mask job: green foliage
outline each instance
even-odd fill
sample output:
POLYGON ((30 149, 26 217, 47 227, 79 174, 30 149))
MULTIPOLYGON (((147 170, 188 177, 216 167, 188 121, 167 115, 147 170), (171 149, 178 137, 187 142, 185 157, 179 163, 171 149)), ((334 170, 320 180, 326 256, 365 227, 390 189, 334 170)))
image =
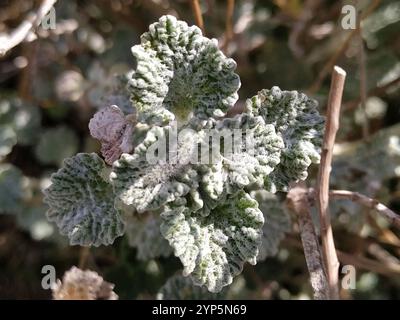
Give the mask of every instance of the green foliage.
POLYGON ((163 222, 161 226, 161 231, 163 235, 174 249, 175 255, 180 258, 184 268, 183 274, 186 276, 190 274, 195 284, 207 286, 208 290, 212 292, 219 292, 223 287, 232 283, 233 277, 240 273, 245 262, 255 264, 259 246, 261 242, 262 228, 264 221, 262 213, 258 208, 258 203, 243 191, 227 199, 226 203, 218 206, 205 217, 192 212, 187 208, 180 207, 168 209, 161 215, 163 222))
MULTIPOLYGON (((232 38, 225 31, 226 1, 201 2, 206 32, 190 26, 195 20, 187 1, 127 1, 87 1, 70 0, 56 2, 57 20, 56 30, 35 29, 37 40, 17 46, 1 59, 0 71, 0 296, 13 299, 50 299, 51 292, 40 289, 41 267, 48 264, 55 265, 58 274, 79 262, 82 251, 78 246, 67 247, 69 238, 61 235, 56 224, 47 219, 42 191, 51 185, 49 171, 68 170, 60 161, 78 152, 99 152, 98 166, 79 165, 80 172, 89 167, 99 168, 89 174, 106 183, 109 196, 99 196, 90 179, 78 179, 70 174, 64 190, 83 191, 77 197, 63 196, 60 208, 70 211, 58 215, 79 228, 73 205, 84 203, 84 218, 119 218, 125 225, 126 238, 118 239, 111 245, 90 249, 85 268, 93 269, 116 284, 115 290, 123 299, 190 299, 310 299, 312 295, 297 224, 292 227, 281 190, 308 173, 307 186, 316 187, 313 153, 319 150, 322 126, 307 127, 311 122, 302 123, 302 114, 313 113, 312 104, 298 92, 312 92, 309 98, 318 99, 320 112, 325 113, 330 82, 328 73, 316 91, 311 90, 321 70, 344 42, 350 31, 334 26, 343 17, 335 1, 290 1, 235 1, 232 38), (194 283, 195 273, 182 277, 182 262, 159 230, 166 212, 182 208, 183 213, 172 217, 171 223, 182 218, 182 225, 193 227, 183 237, 196 237, 191 230, 209 231, 211 235, 227 233, 225 225, 230 225, 230 214, 215 214, 232 203, 242 191, 251 195, 264 215, 256 267, 245 264, 243 272, 217 294, 194 283), (170 140, 165 151, 161 142, 175 133, 183 139, 171 146, 179 151, 173 163, 168 160, 149 163, 145 154, 171 151, 170 140), (208 163, 187 162, 196 158, 196 147, 202 156, 210 152, 214 158, 208 163), (160 17, 160 11, 177 15, 189 25, 172 17, 160 17), (246 131, 240 138, 229 131, 235 128, 246 131), (314 128, 316 132, 314 146, 307 145, 314 128), (214 150, 209 133, 219 147, 214 150), (231 147, 235 152, 226 154, 223 150, 231 147), (146 33, 149 21, 156 21, 146 33), (99 212, 99 207, 107 209, 105 214, 99 212), (175 130, 172 118, 179 122, 175 130), (263 189, 280 192, 273 194, 263 189)), ((336 138, 330 183, 331 188, 359 192, 377 200, 396 212, 400 211, 399 104, 400 48, 399 44, 400 2, 393 0, 383 0, 376 4, 362 23, 363 59, 357 33, 337 62, 347 73, 343 95, 339 130, 336 138), (368 95, 364 110, 358 105, 364 78, 368 95), (362 138, 365 114, 369 125, 370 138, 362 138), (365 64, 366 78, 361 72, 365 64)), ((378 214, 350 200, 331 200, 330 205, 336 246, 344 253, 367 263, 375 271, 358 269, 356 289, 340 292, 347 299, 398 299, 400 284, 394 265, 398 264, 398 229, 378 214), (384 259, 387 268, 379 267, 384 259)), ((1 5, 0 16, 1 33, 10 34, 26 17, 29 10, 37 8, 36 0, 13 0, 1 5)), ((368 0, 354 3, 363 15, 369 6, 368 0)), ((92 285, 77 278, 78 288, 86 289, 92 285)), ((228 251, 219 243, 212 248, 223 255, 228 251)), ((202 266, 194 261, 193 267, 202 271, 202 266)), ((100 229, 92 227, 92 237, 100 229)))
POLYGON ((138 260, 170 255, 171 248, 184 266, 183 274, 190 277, 195 285, 204 286, 211 292, 219 292, 241 273, 245 262, 256 264, 261 246, 261 259, 276 254, 279 243, 291 224, 286 214, 277 209, 277 199, 263 199, 264 215, 258 207, 258 202, 246 192, 254 187, 266 187, 269 191, 287 190, 289 183, 306 178, 309 164, 318 162, 324 119, 317 113, 317 103, 303 94, 293 91, 282 91, 277 87, 262 91, 248 101, 245 113, 221 119, 237 100, 240 81, 235 73, 236 63, 221 52, 216 41, 203 37, 199 28, 191 27, 171 16, 162 16, 141 38, 141 44, 133 47, 132 51, 137 60, 137 67, 131 74, 128 87, 134 107, 128 116, 117 105, 109 105, 99 110, 89 122, 90 134, 101 142, 103 155, 107 164, 112 165, 111 173, 105 163, 95 154, 80 154, 65 161, 64 167, 52 176, 52 184, 46 191, 45 201, 49 204, 48 218, 57 224, 62 234, 68 234, 71 244, 90 245, 110 244, 124 232, 123 226, 126 222, 130 244, 136 247, 138 260), (268 224, 263 229, 265 215, 268 224))
POLYGON ((91 245, 98 246, 102 244, 107 245, 112 244, 116 238, 122 235, 124 231, 124 224, 121 218, 121 212, 114 208, 114 195, 111 186, 108 181, 108 174, 107 169, 102 159, 95 154, 83 154, 81 153, 64 161, 64 166, 56 173, 51 176, 52 185, 45 190, 45 201, 50 207, 47 213, 49 220, 55 222, 60 229, 61 233, 69 237, 71 245, 91 245))
POLYGON ((240 79, 234 72, 236 65, 233 59, 226 58, 218 48, 218 43, 203 36, 200 29, 195 26, 189 27, 184 21, 178 21, 174 16, 162 16, 157 23, 150 25, 149 30, 141 36, 141 44, 132 47, 132 52, 137 60, 137 66, 129 83, 129 89, 134 103, 138 110, 138 117, 140 121, 149 123, 162 124, 174 119, 186 120, 191 113, 198 117, 205 118, 216 116, 223 116, 229 107, 235 103, 238 97, 237 92, 240 86, 240 79))
POLYGON ((311 163, 318 163, 321 143, 323 134, 324 120, 319 114, 317 109, 318 103, 314 100, 310 99, 304 94, 293 91, 282 91, 278 87, 274 87, 270 90, 263 89, 255 96, 247 100, 246 111, 254 115, 259 115, 264 119, 266 124, 271 124, 275 126, 276 131, 283 139, 285 146, 282 151, 281 160, 277 167, 272 174, 265 179, 265 185, 266 189, 273 192, 280 191, 287 191, 290 182, 307 179, 307 170, 311 163))

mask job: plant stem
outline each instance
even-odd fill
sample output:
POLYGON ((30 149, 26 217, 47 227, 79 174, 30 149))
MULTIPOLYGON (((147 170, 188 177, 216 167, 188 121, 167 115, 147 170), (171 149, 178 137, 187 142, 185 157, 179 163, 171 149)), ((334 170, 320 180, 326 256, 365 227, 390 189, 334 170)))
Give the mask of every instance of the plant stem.
POLYGON ((326 125, 322 149, 321 160, 316 191, 317 195, 317 205, 320 218, 322 245, 325 263, 330 289, 330 295, 331 299, 339 299, 338 288, 338 273, 339 263, 336 252, 335 247, 330 219, 329 206, 329 182, 332 159, 332 153, 336 135, 339 125, 340 108, 341 104, 342 96, 346 73, 343 69, 335 66, 333 72, 330 91, 328 101, 326 125))
POLYGON ((0 48, 0 57, 3 56, 10 50, 25 40, 33 28, 38 26, 45 15, 49 12, 56 2, 58 0, 43 0, 42 3, 38 9, 37 12, 28 14, 28 15, 25 19, 16 29, 12 31, 10 35, 6 35, 5 39, 1 39, 0 48))
POLYGON ((196 25, 201 29, 203 33, 205 33, 204 24, 202 15, 200 5, 198 0, 191 0, 191 4, 193 13, 196 21, 196 25))
POLYGON ((307 266, 310 274, 310 280, 314 293, 314 299, 319 300, 325 300, 330 298, 329 286, 324 267, 322 255, 320 250, 318 238, 316 234, 312 220, 311 221, 310 209, 307 197, 308 192, 304 184, 299 184, 293 188, 291 188, 287 196, 287 205, 295 213, 298 218, 299 227, 307 266))
POLYGON ((347 199, 360 204, 368 208, 376 210, 379 214, 383 216, 387 219, 397 227, 400 228, 400 216, 391 210, 383 204, 376 200, 359 193, 345 190, 331 190, 330 194, 332 198, 341 199, 347 199))
POLYGON ((226 19, 225 28, 225 39, 224 48, 227 49, 231 40, 232 40, 233 36, 233 17, 235 2, 235 0, 228 0, 227 3, 226 19))

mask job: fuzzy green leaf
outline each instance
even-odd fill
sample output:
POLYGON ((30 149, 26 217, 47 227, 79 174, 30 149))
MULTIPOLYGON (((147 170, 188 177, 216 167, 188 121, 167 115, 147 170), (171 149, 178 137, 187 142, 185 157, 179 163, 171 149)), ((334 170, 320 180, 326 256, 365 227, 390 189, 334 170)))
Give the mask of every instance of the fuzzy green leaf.
MULTIPOLYGON (((144 141, 136 147, 133 155, 123 154, 119 160, 114 163, 111 178, 116 194, 123 203, 129 206, 133 206, 139 213, 149 210, 155 210, 172 201, 176 201, 186 195, 192 188, 196 188, 197 180, 197 172, 191 167, 190 163, 179 158, 175 161, 158 160, 153 163, 148 157, 150 153, 149 148, 159 145, 161 149, 166 145, 167 133, 171 127, 154 127, 148 132, 144 141)), ((187 145, 188 149, 184 152, 179 152, 179 156, 185 157, 190 155, 196 145, 193 141, 187 141, 187 145)))
POLYGON ((264 219, 256 201, 243 191, 232 196, 214 209, 206 216, 202 216, 193 212, 185 207, 178 207, 167 210, 161 214, 162 220, 161 231, 163 235, 174 249, 175 256, 179 257, 184 267, 183 275, 190 275, 196 285, 204 285, 212 292, 218 292, 225 286, 229 285, 235 276, 241 272, 245 261, 255 264, 258 253, 258 248, 261 243, 262 229, 264 219))
POLYGON ((121 212, 114 207, 114 196, 112 187, 108 181, 108 174, 106 165, 96 153, 88 154, 81 153, 71 158, 67 158, 64 162, 64 166, 56 173, 51 176, 52 185, 45 190, 45 201, 50 207, 47 213, 49 220, 55 222, 59 228, 61 233, 69 237, 71 245, 93 245, 95 246, 112 244, 117 237, 121 236, 124 232, 124 223, 121 217, 121 212))
POLYGON ((265 181, 265 188, 273 192, 278 190, 283 191, 287 191, 290 182, 307 179, 307 170, 311 163, 318 163, 320 158, 320 149, 322 142, 324 123, 324 119, 319 114, 317 110, 317 101, 308 98, 305 94, 294 91, 284 91, 274 86, 271 90, 264 89, 255 96, 247 100, 246 108, 248 113, 257 116, 262 116, 266 123, 274 125, 276 131, 282 138, 285 144, 285 148, 282 151, 281 159, 280 163, 274 171, 265 181))
POLYGON ((232 193, 249 185, 255 183, 261 185, 266 177, 273 171, 280 161, 281 151, 284 147, 283 139, 276 134, 273 125, 266 125, 262 117, 254 117, 247 114, 242 114, 232 118, 228 118, 218 122, 216 126, 215 135, 224 137, 224 144, 220 149, 222 166, 226 172, 228 178, 229 188, 228 193, 232 193))
POLYGON ((218 48, 218 44, 215 38, 211 40, 203 36, 200 29, 195 26, 189 27, 185 22, 177 20, 175 17, 167 15, 160 18, 158 22, 150 25, 149 30, 141 36, 141 44, 132 47, 132 52, 137 60, 137 67, 133 74, 128 86, 134 104, 137 108, 139 121, 156 124, 162 124, 174 119, 186 120, 191 113, 200 118, 206 118, 216 116, 221 116, 235 103, 238 98, 237 92, 240 86, 239 76, 234 73, 236 66, 235 61, 226 57, 218 48))

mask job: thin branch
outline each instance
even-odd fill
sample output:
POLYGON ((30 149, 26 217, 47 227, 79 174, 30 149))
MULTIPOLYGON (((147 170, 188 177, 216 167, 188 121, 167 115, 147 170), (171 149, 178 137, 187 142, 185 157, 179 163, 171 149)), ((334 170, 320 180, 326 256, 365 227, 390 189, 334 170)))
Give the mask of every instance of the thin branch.
POLYGON ((394 225, 400 229, 400 216, 391 210, 383 204, 376 200, 359 193, 345 190, 331 190, 330 194, 332 198, 341 199, 345 199, 353 201, 358 203, 370 209, 372 209, 390 221, 394 225))
MULTIPOLYGON (((337 250, 337 254, 340 261, 343 265, 352 265, 358 268, 367 270, 376 273, 391 277, 396 276, 400 273, 400 266, 387 266, 375 260, 369 259, 364 256, 347 253, 337 250)), ((302 246, 297 239, 289 235, 281 242, 287 245, 294 247, 300 250, 302 249, 302 246)))
POLYGON ((41 22, 44 16, 49 12, 56 2, 58 0, 43 0, 42 3, 36 12, 32 12, 28 14, 25 20, 14 30, 8 35, 2 36, 0 44, 0 57, 5 55, 8 51, 15 47, 27 38, 32 29, 38 26, 41 22))
POLYGON ((205 33, 204 24, 201 10, 200 5, 198 0, 191 0, 191 5, 194 16, 196 21, 196 25, 201 29, 203 33, 205 33))
POLYGON ((228 48, 229 44, 233 37, 233 16, 234 12, 235 0, 227 0, 226 23, 225 21, 225 38, 224 47, 225 49, 228 48))
POLYGON ((346 73, 343 69, 335 66, 333 72, 330 91, 328 101, 327 114, 327 118, 321 156, 321 160, 318 177, 317 188, 317 205, 320 218, 322 245, 325 262, 330 287, 331 299, 338 299, 338 274, 339 262, 336 254, 330 218, 329 207, 329 182, 332 158, 332 154, 336 133, 339 127, 339 119, 342 96, 346 73))
POLYGON ((295 212, 298 218, 299 227, 307 266, 310 274, 310 280, 314 293, 314 299, 318 300, 329 299, 330 295, 329 286, 324 267, 323 260, 319 245, 319 241, 315 231, 313 223, 311 219, 309 204, 307 198, 307 190, 303 184, 299 184, 290 190, 287 196, 287 206, 294 212, 295 212))
MULTIPOLYGON (((319 90, 323 82, 329 73, 332 68, 340 57, 341 57, 348 47, 354 37, 358 32, 357 28, 351 31, 346 39, 338 49, 326 63, 319 73, 316 79, 309 89, 307 90, 309 94, 313 94, 319 90)), ((362 21, 368 17, 377 8, 381 1, 382 0, 373 0, 371 4, 361 16, 359 21, 362 21)))

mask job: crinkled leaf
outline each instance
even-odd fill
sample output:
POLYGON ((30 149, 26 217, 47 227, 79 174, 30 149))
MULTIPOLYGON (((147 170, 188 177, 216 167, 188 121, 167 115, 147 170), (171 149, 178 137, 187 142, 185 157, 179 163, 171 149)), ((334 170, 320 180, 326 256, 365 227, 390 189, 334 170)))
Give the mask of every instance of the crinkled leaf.
POLYGON ((251 193, 251 196, 258 201, 260 210, 263 212, 265 221, 263 229, 262 243, 259 250, 259 254, 257 257, 257 261, 262 261, 269 257, 275 256, 278 252, 280 242, 284 239, 286 233, 291 230, 291 221, 289 213, 286 210, 284 204, 280 203, 276 196, 264 190, 258 190, 251 193))
POLYGON ((246 114, 242 114, 232 118, 228 118, 217 123, 215 133, 217 137, 224 137, 223 144, 220 149, 222 165, 227 175, 230 188, 227 192, 232 192, 254 183, 261 185, 266 177, 273 171, 280 161, 281 150, 285 147, 281 137, 276 134, 273 125, 266 125, 264 121, 261 117, 254 117, 246 114))
POLYGON ((22 173, 16 166, 5 164, 0 166, 0 213, 7 213, 16 214, 21 210, 22 206, 22 202, 24 195, 24 178, 22 173))
MULTIPOLYGON (((157 209, 169 202, 176 201, 186 195, 192 188, 196 188, 197 179, 197 172, 191 168, 190 164, 180 159, 174 160, 155 160, 155 164, 151 161, 149 147, 153 147, 159 145, 161 149, 165 146, 168 132, 171 127, 154 127, 148 132, 144 141, 136 147, 133 155, 123 154, 119 160, 114 163, 111 177, 115 192, 122 202, 127 205, 131 205, 139 212, 157 209)), ((189 141, 187 152, 180 152, 177 154, 186 157, 193 149, 194 143, 189 141)))
POLYGON ((226 57, 218 48, 218 44, 215 39, 211 40, 203 36, 200 29, 195 26, 189 27, 185 22, 177 20, 175 17, 167 15, 160 18, 158 22, 150 25, 148 32, 143 34, 141 38, 141 44, 132 47, 132 51, 137 60, 137 67, 133 74, 128 86, 133 101, 138 110, 139 121, 150 123, 159 124, 175 119, 186 120, 190 113, 202 118, 221 116, 235 103, 238 97, 237 92, 240 86, 240 79, 234 72, 237 64, 231 59, 226 57))
POLYGON ((320 149, 322 142, 324 123, 324 119, 319 114, 317 110, 317 101, 308 98, 305 94, 294 91, 282 91, 278 87, 274 87, 270 90, 264 89, 255 96, 248 100, 246 105, 247 113, 258 116, 262 116, 266 123, 274 125, 277 133, 282 137, 286 147, 282 151, 281 160, 279 165, 265 181, 265 187, 274 193, 276 190, 287 191, 290 182, 304 180, 307 176, 307 170, 311 163, 318 163, 320 158, 320 149))
POLYGON ((167 241, 161 236, 160 227, 161 222, 160 217, 150 213, 139 215, 135 215, 127 219, 126 224, 126 233, 128 237, 129 245, 137 248, 137 258, 140 260, 148 260, 160 257, 167 257, 173 252, 167 241))
POLYGON ((263 214, 258 208, 258 203, 242 190, 237 194, 232 196, 215 208, 206 216, 199 215, 184 207, 176 207, 161 213, 162 220, 161 231, 163 235, 174 249, 175 256, 179 257, 184 267, 184 276, 190 275, 196 285, 204 285, 212 292, 218 292, 225 286, 229 285, 235 276, 241 272, 245 261, 255 264, 261 242, 262 228, 264 221, 263 214))
POLYGON ((176 274, 168 279, 166 283, 162 286, 157 294, 157 299, 160 300, 220 300, 225 298, 225 292, 215 293, 211 293, 204 287, 200 287, 195 285, 190 277, 185 277, 179 274, 176 274))
POLYGON ((35 149, 35 153, 37 158, 44 164, 50 164, 61 165, 63 160, 68 157, 73 156, 78 150, 78 146, 79 142, 78 138, 74 132, 70 128, 63 126, 49 129, 43 132, 35 149))
POLYGON ((45 190, 45 201, 50 207, 47 213, 49 220, 55 222, 59 228, 61 233, 69 237, 71 245, 91 245, 98 246, 102 244, 107 245, 112 244, 116 238, 122 235, 124 231, 124 224, 121 217, 121 212, 114 207, 114 196, 112 187, 108 181, 107 168, 102 159, 96 153, 88 154, 81 153, 71 158, 67 158, 64 162, 64 166, 56 173, 51 176, 52 185, 45 190))
POLYGON ((106 162, 110 165, 119 158, 122 153, 130 153, 133 149, 133 143, 132 138, 134 127, 134 123, 126 118, 117 105, 111 105, 98 111, 89 122, 90 134, 101 142, 101 150, 106 162))

